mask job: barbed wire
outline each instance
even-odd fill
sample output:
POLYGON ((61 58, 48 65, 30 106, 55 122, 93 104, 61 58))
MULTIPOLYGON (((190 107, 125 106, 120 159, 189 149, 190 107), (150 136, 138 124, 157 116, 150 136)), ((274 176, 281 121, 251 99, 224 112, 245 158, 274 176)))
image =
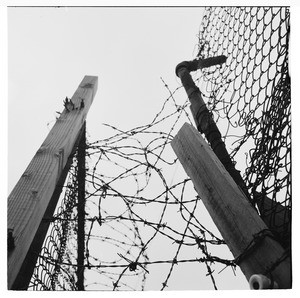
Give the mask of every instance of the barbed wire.
MULTIPOLYGON (((216 275, 221 274, 228 267, 235 269, 239 259, 218 256, 219 248, 226 251, 226 244, 217 231, 203 219, 203 206, 193 187, 191 180, 185 176, 175 155, 170 147, 170 143, 184 122, 192 123, 188 100, 177 97, 181 87, 172 91, 162 78, 162 83, 168 93, 168 97, 162 101, 162 106, 151 122, 129 130, 123 130, 109 124, 104 125, 113 132, 109 138, 87 142, 86 186, 85 265, 86 289, 109 290, 148 290, 146 281, 151 278, 154 266, 164 266, 155 289, 166 290, 170 284, 175 270, 185 264, 199 264, 204 279, 210 279, 213 288, 217 289, 216 275)), ((205 9, 199 33, 199 57, 204 58, 220 55, 228 56, 225 66, 205 69, 193 75, 204 98, 222 134, 231 156, 240 168, 259 212, 276 238, 288 249, 290 245, 291 175, 290 83, 288 65, 289 8, 258 7, 214 7, 205 9)), ((76 290, 76 249, 77 202, 76 161, 75 157, 60 205, 54 215, 30 285, 33 290, 76 290)), ((247 248, 240 258, 248 253, 247 248)), ((253 243, 257 240, 254 234, 253 243)), ((250 242, 249 249, 253 246, 250 242)))
MULTIPOLYGON (((177 182, 174 176, 174 166, 179 173, 178 161, 169 144, 184 121, 191 121, 186 109, 188 105, 187 99, 181 106, 174 100, 174 93, 170 91, 167 84, 163 81, 165 87, 169 93, 169 97, 163 102, 162 107, 151 123, 127 131, 123 131, 110 125, 105 125, 115 132, 110 138, 87 143, 87 156, 89 160, 87 164, 86 183, 86 274, 91 271, 93 275, 97 274, 97 289, 110 289, 115 290, 136 289, 131 284, 130 278, 138 279, 140 284, 138 289, 144 290, 146 278, 150 271, 149 266, 161 264, 169 264, 170 268, 161 284, 161 290, 166 288, 176 265, 187 263, 204 263, 209 277, 216 287, 211 267, 213 263, 225 264, 229 266, 235 266, 234 262, 211 255, 208 246, 225 246, 225 242, 201 223, 198 218, 200 200, 197 196, 190 179, 180 175, 177 182), (172 248, 170 252, 173 257, 165 259, 150 259, 149 254, 150 246, 164 245, 172 248), (179 256, 184 249, 194 250, 194 258, 183 258, 179 256)), ((66 203, 67 199, 62 202, 62 206, 52 219, 55 223, 51 231, 57 231, 56 226, 64 222, 68 225, 70 242, 74 241, 76 229, 76 200, 72 196, 76 194, 76 162, 74 163, 66 189, 65 195, 72 203, 66 203), (72 205, 73 213, 72 217, 67 218, 65 214, 71 209, 67 207, 72 205)), ((46 254, 43 250, 39 262, 46 263, 52 268, 58 263, 64 268, 69 265, 74 275, 76 265, 75 250, 68 252, 72 256, 66 260, 60 259, 54 254, 46 254)), ((49 286, 46 282, 36 278, 46 289, 55 289, 53 285, 49 286)), ((56 289, 66 288, 67 281, 62 285, 55 279, 56 289)), ((45 247, 51 246, 57 249, 57 245, 46 240, 45 247)), ((50 278, 51 268, 47 272, 48 279, 53 280, 53 272, 50 278)), ((74 284, 68 288, 74 288, 76 278, 73 277, 74 284)))

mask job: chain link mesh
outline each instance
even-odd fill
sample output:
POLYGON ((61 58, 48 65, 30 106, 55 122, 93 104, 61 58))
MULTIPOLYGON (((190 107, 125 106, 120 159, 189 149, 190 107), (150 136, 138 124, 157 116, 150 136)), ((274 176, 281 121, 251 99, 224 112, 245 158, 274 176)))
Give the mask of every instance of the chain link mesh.
MULTIPOLYGON (((175 180, 174 168, 178 172, 179 165, 169 148, 173 137, 185 121, 191 122, 188 110, 188 99, 181 106, 175 98, 180 87, 172 92, 163 80, 169 95, 161 109, 150 124, 125 131, 109 125, 114 132, 113 137, 88 143, 87 154, 91 160, 87 174, 86 207, 86 224, 85 267, 89 289, 116 290, 144 290, 146 281, 154 267, 159 264, 168 267, 161 284, 161 290, 167 288, 176 267, 186 264, 196 264, 206 269, 206 277, 212 281, 213 288, 217 289, 216 272, 220 273, 227 267, 235 268, 236 262, 224 256, 224 241, 197 219, 202 219, 200 202, 194 191, 190 179, 175 180), (153 259, 150 247, 154 247, 163 241, 168 249, 168 256, 165 249, 160 249, 160 259, 153 259), (166 176, 166 168, 173 169, 171 177, 166 176), (182 252, 187 252, 190 257, 185 259, 182 252), (90 273, 97 277, 94 281, 90 273), (172 221, 168 215, 172 213, 172 221), (131 190, 126 189, 131 184, 131 190)), ((289 8, 282 7, 207 7, 204 13, 199 32, 198 57, 203 58, 226 54, 227 60, 223 67, 216 66, 196 72, 194 76, 201 92, 221 131, 231 157, 237 162, 261 216, 287 249, 290 245, 291 203, 291 117, 290 78, 288 70, 289 8)), ((30 290, 76 290, 76 165, 72 167, 62 200, 54 215, 30 284, 30 290)))
POLYGON ((232 156, 244 172, 244 178, 263 219, 285 247, 290 246, 291 202, 291 105, 290 78, 288 64, 288 59, 290 24, 290 15, 288 7, 215 7, 206 8, 199 34, 199 57, 204 58, 220 55, 228 56, 225 66, 203 69, 197 76, 199 87, 202 92, 230 150, 232 156))
POLYGON ((77 174, 76 159, 74 159, 63 194, 52 218, 47 220, 51 220, 47 235, 45 239, 35 268, 29 286, 29 290, 76 290, 76 267, 71 265, 76 263, 77 242, 76 237, 76 222, 77 214, 76 210, 77 202, 77 192, 76 188, 77 182, 76 172, 77 174))

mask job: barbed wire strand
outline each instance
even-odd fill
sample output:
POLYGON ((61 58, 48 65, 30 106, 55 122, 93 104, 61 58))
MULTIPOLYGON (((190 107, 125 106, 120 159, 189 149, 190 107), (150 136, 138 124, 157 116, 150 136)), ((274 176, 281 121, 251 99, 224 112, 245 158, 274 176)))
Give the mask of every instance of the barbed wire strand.
MULTIPOLYGON (((199 264, 199 278, 210 279, 213 288, 217 290, 217 279, 227 267, 235 268, 241 259, 248 254, 265 235, 253 235, 253 240, 246 248, 244 253, 237 259, 223 258, 214 255, 218 247, 227 248, 224 240, 206 223, 202 222, 203 205, 194 190, 191 180, 180 170, 180 164, 170 147, 170 142, 184 122, 192 123, 187 97, 182 104, 181 85, 172 92, 165 80, 160 78, 168 96, 162 103, 161 108, 149 123, 125 131, 110 124, 103 125, 112 131, 111 136, 101 140, 87 141, 86 154, 90 161, 86 165, 86 177, 85 260, 86 288, 102 290, 147 290, 147 279, 152 276, 151 271, 154 266, 169 266, 161 272, 161 290, 169 289, 175 269, 182 268, 188 264, 199 264), (168 249, 154 249, 162 245, 168 249), (165 257, 166 250, 169 257, 165 257)), ((204 58, 222 55, 227 56, 226 64, 221 67, 214 66, 192 74, 220 130, 231 157, 242 171, 243 178, 261 216, 274 236, 288 251, 274 266, 290 255, 291 207, 291 160, 290 79, 288 71, 289 9, 285 7, 206 7, 198 35, 198 57, 204 58)), ((51 221, 50 228, 39 257, 29 288, 33 290, 76 290, 77 188, 77 163, 75 155, 59 204, 51 221)), ((269 268, 266 273, 271 276, 273 268, 269 268)))

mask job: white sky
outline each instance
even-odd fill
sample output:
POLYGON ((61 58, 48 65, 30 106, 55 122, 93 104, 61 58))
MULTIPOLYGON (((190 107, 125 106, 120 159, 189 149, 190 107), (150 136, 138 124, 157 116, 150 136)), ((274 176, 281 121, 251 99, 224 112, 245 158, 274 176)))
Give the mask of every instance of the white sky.
POLYGON ((181 84, 175 75, 175 67, 180 61, 193 59, 197 51, 197 36, 203 10, 200 6, 196 8, 179 7, 175 8, 107 7, 97 8, 93 7, 77 8, 8 8, 8 131, 8 194, 11 191, 48 133, 55 120, 56 111, 62 111, 65 96, 71 97, 85 74, 98 76, 98 90, 87 118, 87 131, 94 139, 103 137, 101 123, 108 123, 124 129, 129 129, 149 122, 157 112, 164 100, 168 95, 160 79, 162 76, 172 91, 181 84))
POLYGON ((202 16, 203 8, 94 8, 18 8, 8 8, 8 96, 8 140, 9 152, 8 156, 9 170, 8 174, 9 192, 15 184, 49 131, 47 124, 55 121, 55 111, 62 111, 64 96, 72 96, 84 75, 98 75, 98 91, 88 115, 88 131, 92 134, 97 131, 101 138, 101 123, 110 123, 125 129, 148 123, 159 109, 167 94, 159 77, 163 77, 172 89, 180 85, 175 75, 175 66, 181 61, 194 58, 196 53, 197 35, 202 16))

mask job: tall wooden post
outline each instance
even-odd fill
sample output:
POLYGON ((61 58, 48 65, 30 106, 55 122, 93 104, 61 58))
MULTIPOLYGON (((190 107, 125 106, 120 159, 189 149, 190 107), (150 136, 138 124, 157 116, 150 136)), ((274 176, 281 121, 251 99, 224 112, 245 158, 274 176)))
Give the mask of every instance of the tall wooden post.
POLYGON ((84 127, 83 134, 80 141, 78 145, 77 161, 78 171, 77 176, 78 186, 77 184, 78 190, 78 201, 77 210, 78 216, 77 239, 77 289, 82 291, 84 288, 84 263, 85 241, 85 186, 86 170, 85 165, 86 147, 86 143, 85 124, 84 127))
POLYGON ((265 275, 273 281, 277 283, 279 288, 287 289, 291 287, 291 269, 290 256, 286 253, 279 243, 274 240, 270 231, 249 202, 244 194, 240 189, 226 170, 218 158, 195 128, 186 123, 180 130, 171 143, 172 147, 189 177, 191 178, 194 184, 195 188, 213 220, 223 237, 245 276, 248 281, 253 274, 261 274, 265 275))
POLYGON ((35 237, 45 216, 49 216, 49 205, 53 211, 59 196, 57 185, 63 183, 60 178, 66 173, 65 169, 69 159, 73 152, 77 140, 82 132, 82 128, 96 92, 98 83, 98 78, 94 76, 85 76, 79 86, 70 100, 65 100, 65 108, 58 119, 18 182, 8 197, 7 225, 8 229, 8 289, 26 289, 26 282, 28 284, 34 268, 34 263, 31 258, 38 257, 39 249, 33 239, 39 238, 39 242, 42 243, 40 237, 35 237), (35 251, 31 251, 34 246, 35 251))

